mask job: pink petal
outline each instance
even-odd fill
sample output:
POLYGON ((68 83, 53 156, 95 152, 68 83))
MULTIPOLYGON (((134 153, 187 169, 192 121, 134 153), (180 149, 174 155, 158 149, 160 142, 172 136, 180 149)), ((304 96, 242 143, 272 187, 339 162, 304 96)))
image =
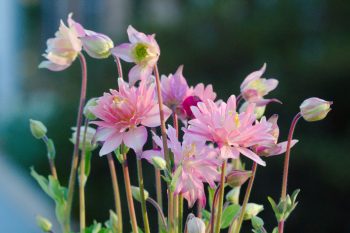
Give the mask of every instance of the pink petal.
POLYGON ((111 49, 111 53, 115 56, 118 57, 127 62, 133 62, 134 60, 132 56, 132 44, 128 43, 124 43, 120 45, 115 47, 116 48, 111 49))
POLYGON ((116 133, 112 135, 104 142, 102 147, 99 153, 100 157, 101 156, 105 155, 113 151, 118 148, 122 141, 122 133, 116 132, 118 133, 116 133))
POLYGON ((52 71, 61 71, 69 67, 70 65, 71 64, 63 65, 59 65, 54 63, 50 61, 43 61, 39 64, 38 68, 46 68, 52 71))
POLYGON ((239 153, 237 149, 233 147, 227 145, 227 146, 225 145, 220 148, 220 158, 222 159, 226 159, 230 158, 237 159, 239 155, 239 153))
POLYGON ((237 148, 238 151, 245 156, 251 159, 257 163, 263 166, 266 166, 266 164, 260 157, 250 150, 245 148, 239 147, 241 148, 237 148))
POLYGON ((129 131, 124 133, 123 138, 123 142, 124 142, 126 146, 133 149, 136 153, 137 154, 143 151, 142 150, 142 149, 147 140, 147 131, 145 127, 141 126, 140 127, 134 128, 130 128, 129 131))
MULTIPOLYGON (((141 122, 142 125, 149 127, 155 127, 160 126, 159 105, 157 104, 152 107, 152 108, 141 122)), ((163 105, 163 109, 165 121, 168 119, 172 112, 167 106, 163 105)))
POLYGON ((134 28, 130 25, 129 25, 127 30, 128 38, 129 36, 129 41, 134 44, 134 43, 143 42, 148 42, 148 40, 147 36, 143 33, 139 32, 134 28))

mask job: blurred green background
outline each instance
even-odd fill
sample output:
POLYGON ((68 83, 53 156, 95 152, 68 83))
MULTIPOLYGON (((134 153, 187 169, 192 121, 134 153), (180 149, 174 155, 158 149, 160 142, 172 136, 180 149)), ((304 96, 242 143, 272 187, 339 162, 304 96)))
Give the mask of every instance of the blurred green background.
MULTIPOLYGON (((29 167, 33 165, 41 174, 49 174, 44 145, 32 137, 29 130, 28 118, 42 120, 49 128, 48 135, 56 141, 58 172, 63 184, 67 184, 73 146, 68 139, 72 133, 70 127, 74 127, 80 88, 80 67, 77 61, 68 69, 58 73, 37 69, 48 38, 53 36, 58 27, 60 18, 65 21, 69 12, 74 12, 74 19, 89 29, 109 35, 118 44, 127 41, 126 28, 130 24, 140 31, 154 33, 161 48, 161 55, 159 64, 160 72, 166 74, 175 72, 179 64, 184 64, 184 74, 191 86, 201 82, 207 84, 212 83, 219 97, 225 100, 232 94, 239 94, 239 85, 247 74, 261 67, 267 61, 265 77, 279 79, 279 88, 268 96, 282 100, 283 105, 271 104, 266 115, 278 113, 282 139, 286 138, 290 123, 303 99, 314 96, 334 101, 333 110, 325 120, 313 123, 299 122, 294 136, 300 141, 292 152, 289 186, 289 192, 297 188, 301 189, 299 205, 286 224, 286 232, 310 232, 327 233, 350 232, 349 213, 350 179, 350 157, 349 150, 350 128, 348 96, 350 65, 350 2, 339 0, 147 0, 90 0, 72 1, 4 0, 1 4, 1 51, 0 102, 2 109, 0 116, 0 156, 10 161, 24 174, 29 176, 29 167)), ((93 219, 104 222, 108 217, 108 210, 113 208, 112 188, 106 158, 101 158, 95 153, 92 163, 92 173, 87 185, 87 217, 90 224, 93 219)), ((267 167, 259 169, 251 200, 265 205, 265 209, 261 214, 269 231, 276 225, 272 211, 267 201, 267 194, 277 199, 280 192, 283 156, 267 159, 267 167)), ((100 96, 105 91, 116 86, 116 68, 112 59, 98 60, 88 58, 88 97, 100 96)), ((145 184, 151 195, 155 196, 153 175, 148 176, 145 184)), ((132 183, 137 184, 134 163, 131 162, 132 183)), ((152 174, 152 168, 146 164, 146 174, 152 174)), ((155 212, 150 207, 151 219, 155 222, 155 212)), ((118 164, 118 178, 122 184, 122 175, 118 164)), ((76 200, 74 216, 78 217, 78 204, 76 200)), ((125 74, 131 65, 123 63, 125 74)), ((251 232, 247 223, 244 232, 251 232)))

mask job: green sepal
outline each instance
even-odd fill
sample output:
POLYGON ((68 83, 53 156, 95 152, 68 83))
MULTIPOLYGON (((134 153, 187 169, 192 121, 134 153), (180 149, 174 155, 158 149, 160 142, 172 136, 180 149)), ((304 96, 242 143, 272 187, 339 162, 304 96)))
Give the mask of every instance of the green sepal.
POLYGON ((175 171, 173 176, 171 180, 170 186, 170 190, 172 193, 175 189, 177 182, 178 179, 182 171, 182 165, 179 165, 175 171))
POLYGON ((49 159, 54 159, 56 155, 56 152, 53 140, 52 139, 48 139, 45 143, 46 143, 47 149, 47 154, 49 159))
POLYGON ((287 195, 285 199, 283 201, 282 198, 278 204, 270 197, 268 197, 268 199, 270 203, 275 214, 276 218, 278 222, 282 221, 286 221, 289 216, 296 207, 298 203, 299 202, 296 202, 297 197, 300 191, 300 189, 296 189, 292 194, 292 196, 287 195))
POLYGON ((238 217, 240 210, 240 205, 232 204, 225 208, 222 215, 221 225, 221 229, 224 229, 230 226, 231 222, 235 220, 234 219, 238 217))

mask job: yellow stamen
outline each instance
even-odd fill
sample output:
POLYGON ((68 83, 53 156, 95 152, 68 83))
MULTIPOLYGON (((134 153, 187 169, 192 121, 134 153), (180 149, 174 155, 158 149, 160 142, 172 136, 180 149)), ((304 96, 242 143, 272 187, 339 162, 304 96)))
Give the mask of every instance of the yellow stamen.
POLYGON ((236 113, 234 119, 234 121, 236 125, 236 127, 239 127, 240 125, 240 121, 238 113, 236 113))

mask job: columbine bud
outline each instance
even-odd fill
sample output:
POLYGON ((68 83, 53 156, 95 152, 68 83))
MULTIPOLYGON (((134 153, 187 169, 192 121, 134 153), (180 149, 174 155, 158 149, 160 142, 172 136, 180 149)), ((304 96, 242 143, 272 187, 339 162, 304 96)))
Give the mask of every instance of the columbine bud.
MULTIPOLYGON (((260 119, 263 116, 265 112, 266 106, 256 106, 254 110, 254 114, 256 117, 256 119, 260 119)), ((241 112, 245 112, 248 106, 249 102, 244 102, 240 108, 239 109, 240 114, 241 112)))
POLYGON ((191 109, 192 106, 197 106, 197 103, 202 101, 201 100, 199 97, 195 96, 190 96, 188 97, 184 100, 182 104, 182 108, 183 108, 186 114, 187 118, 191 119, 195 117, 194 116, 191 109))
POLYGON ((161 170, 164 170, 166 167, 166 161, 162 158, 157 156, 153 156, 155 157, 152 157, 152 164, 157 168, 161 170))
POLYGON ((90 107, 93 107, 97 105, 97 102, 98 98, 91 98, 86 104, 83 111, 84 116, 89 120, 94 120, 98 118, 90 111, 90 107))
POLYGON ((37 225, 40 227, 42 231, 46 232, 50 232, 52 227, 52 226, 51 222, 47 219, 41 216, 38 216, 36 217, 37 225))
POLYGON ((246 209, 244 215, 244 220, 248 220, 252 218, 252 217, 257 215, 259 213, 264 210, 264 209, 263 205, 261 205, 253 203, 248 203, 246 207, 246 209))
POLYGON ((191 213, 188 217, 187 224, 187 232, 190 233, 205 233, 205 224, 202 219, 196 217, 192 214, 191 213))
MULTIPOLYGON (((97 145, 94 141, 94 136, 96 132, 96 130, 95 129, 91 127, 87 127, 87 130, 85 138, 85 149, 89 151, 90 151, 94 150, 97 146, 97 145)), ((83 125, 80 129, 79 148, 80 149, 84 148, 83 147, 84 136, 85 128, 83 125)), ((70 140, 73 144, 75 144, 77 135, 76 129, 78 129, 75 127, 70 128, 73 130, 72 136, 70 140)))
POLYGON ((35 138, 39 139, 43 138, 46 134, 47 133, 47 129, 45 125, 41 122, 36 120, 30 119, 30 129, 32 134, 35 138))
POLYGON ((226 177, 226 182, 232 187, 239 187, 241 186, 251 177, 252 173, 251 171, 239 170, 232 170, 226 177))
POLYGON ((239 204, 239 197, 240 191, 240 187, 236 187, 234 188, 226 194, 226 200, 232 203, 233 204, 239 204))
POLYGON ((302 116, 305 120, 310 122, 317 121, 324 119, 328 113, 331 109, 330 107, 332 103, 333 102, 323 100, 315 97, 304 100, 300 106, 300 112, 302 116))
POLYGON ((110 50, 114 47, 113 41, 107 36, 103 34, 97 33, 89 30, 85 30, 86 34, 86 36, 82 37, 81 40, 83 44, 83 48, 90 56, 94 58, 101 59, 106 58, 110 56, 111 52, 110 50))
MULTIPOLYGON (((131 186, 132 194, 135 200, 136 200, 140 202, 141 202, 140 188, 135 186, 131 186)), ((148 190, 147 192, 144 188, 144 197, 146 201, 149 196, 148 190)))

